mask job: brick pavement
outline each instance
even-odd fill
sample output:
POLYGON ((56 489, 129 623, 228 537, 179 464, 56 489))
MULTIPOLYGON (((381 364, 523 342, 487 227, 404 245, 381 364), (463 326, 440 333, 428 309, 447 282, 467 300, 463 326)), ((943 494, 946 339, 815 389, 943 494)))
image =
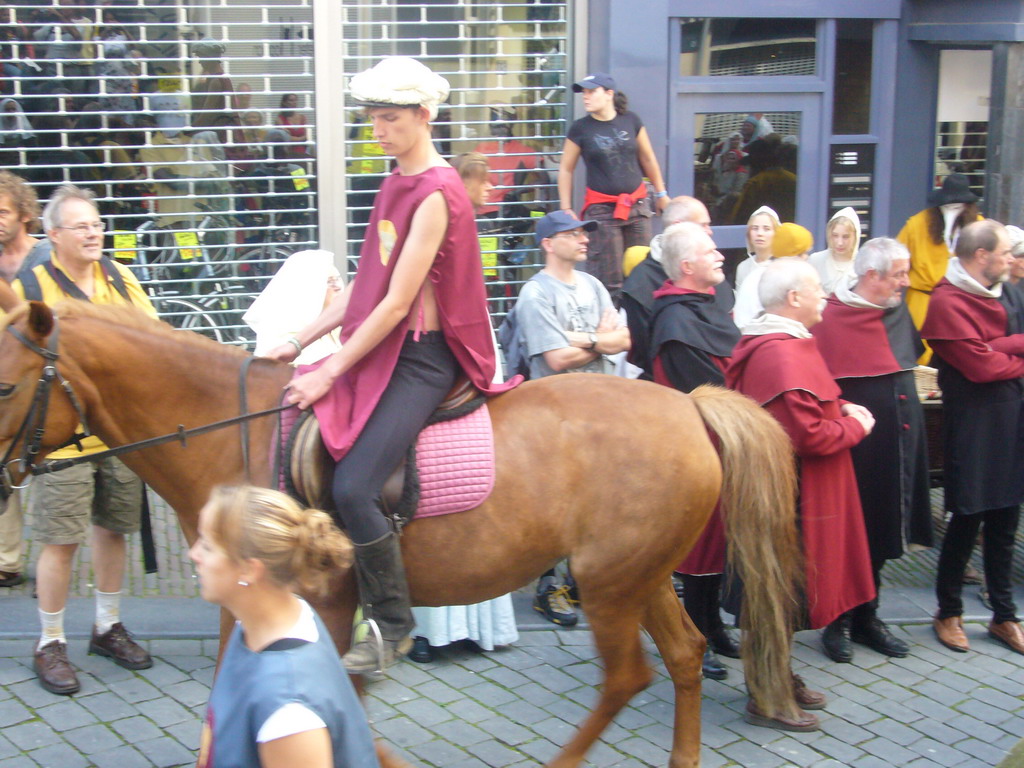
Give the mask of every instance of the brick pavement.
MULTIPOLYGON (((878 768, 897 765, 910 768, 995 766, 1024 733, 1024 658, 983 637, 983 624, 968 625, 974 652, 961 656, 938 646, 926 625, 902 625, 896 630, 914 645, 909 658, 893 661, 860 647, 852 665, 833 665, 819 652, 815 633, 801 633, 794 653, 796 670, 813 686, 831 694, 820 733, 790 734, 746 725, 740 717, 745 700, 737 661, 728 660, 730 680, 704 682, 702 766, 878 768)), ((456 768, 536 765, 552 757, 596 699, 600 668, 587 630, 544 629, 524 632, 516 646, 483 655, 461 646, 441 650, 433 664, 400 663, 388 678, 368 684, 367 708, 375 731, 414 765, 456 768)), ((146 640, 157 661, 152 669, 133 673, 115 666, 108 660, 84 655, 84 641, 71 642, 70 656, 81 671, 82 692, 69 698, 43 692, 30 671, 26 640, 0 640, 0 768, 108 768, 191 765, 213 670, 216 640, 146 640)), ((659 663, 653 684, 633 700, 587 757, 589 766, 665 766, 671 733, 672 687, 659 663)))

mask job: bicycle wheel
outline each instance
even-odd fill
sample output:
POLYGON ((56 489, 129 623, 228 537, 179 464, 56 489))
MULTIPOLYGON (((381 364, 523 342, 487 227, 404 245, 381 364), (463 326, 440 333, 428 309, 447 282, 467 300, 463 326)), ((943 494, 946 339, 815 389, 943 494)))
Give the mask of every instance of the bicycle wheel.
POLYGON ((152 300, 160 318, 178 330, 195 332, 220 343, 224 340, 222 330, 216 318, 201 306, 191 301, 175 297, 157 297, 152 300))

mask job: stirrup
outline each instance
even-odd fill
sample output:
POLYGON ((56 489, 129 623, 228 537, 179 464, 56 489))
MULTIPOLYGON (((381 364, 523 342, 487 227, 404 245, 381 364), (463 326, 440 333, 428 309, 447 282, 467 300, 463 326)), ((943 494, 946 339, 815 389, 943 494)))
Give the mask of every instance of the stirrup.
MULTIPOLYGON (((378 625, 375 619, 367 617, 359 621, 353 629, 353 639, 359 628, 365 625, 373 637, 372 641, 375 645, 377 654, 377 667, 372 672, 364 673, 363 674, 377 675, 382 676, 384 673, 384 656, 385 652, 384 641, 378 625)), ((361 642, 370 642, 368 637, 361 642)))

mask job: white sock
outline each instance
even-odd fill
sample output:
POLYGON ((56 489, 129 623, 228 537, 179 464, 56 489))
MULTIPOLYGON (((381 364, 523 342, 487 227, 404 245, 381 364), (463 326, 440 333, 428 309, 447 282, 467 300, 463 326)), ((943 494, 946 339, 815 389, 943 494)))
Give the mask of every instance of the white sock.
POLYGON ((109 631, 114 624, 120 622, 120 613, 121 591, 108 593, 97 590, 95 591, 96 603, 96 613, 95 628, 98 634, 102 635, 109 631))
POLYGON ((64 615, 64 608, 59 611, 51 613, 39 610, 40 621, 42 630, 41 637, 37 646, 37 651, 44 646, 56 642, 61 642, 66 644, 66 640, 63 623, 64 615))

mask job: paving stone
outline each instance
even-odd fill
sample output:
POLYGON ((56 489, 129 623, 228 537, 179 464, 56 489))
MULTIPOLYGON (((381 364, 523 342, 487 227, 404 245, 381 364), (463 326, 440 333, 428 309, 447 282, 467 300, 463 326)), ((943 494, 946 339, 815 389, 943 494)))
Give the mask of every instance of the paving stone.
POLYGON ((534 725, 532 729, 534 732, 546 738, 556 744, 562 745, 567 743, 575 733, 576 727, 556 717, 551 717, 534 725))
POLYGON ((15 659, 7 658, 0 658, 0 685, 5 686, 35 678, 36 676, 33 670, 28 666, 15 659))
POLYGON ((4 760, 0 760, 0 768, 39 768, 39 764, 34 761, 29 757, 25 755, 20 755, 4 760))
POLYGON ((785 759, 749 741, 737 741, 722 748, 719 752, 745 768, 773 768, 786 764, 785 759))
POLYGON ((440 723, 432 729, 434 733, 458 747, 464 748, 470 745, 487 739, 488 735, 473 724, 456 719, 440 723))
POLYGON ((418 686, 415 691, 393 683, 395 690, 388 689, 388 695, 381 695, 374 687, 373 694, 393 705, 401 701, 409 700, 418 696, 423 696, 439 704, 443 704, 453 702, 463 697, 462 693, 454 689, 442 681, 436 679, 418 686))
POLYGON ((64 739, 86 754, 108 751, 122 745, 124 741, 105 724, 95 724, 68 731, 63 734, 64 739))
POLYGON ((493 716, 493 711, 483 706, 479 703, 469 698, 465 698, 451 703, 445 708, 455 717, 468 723, 475 723, 493 716))
MULTIPOLYGON (((195 716, 191 711, 172 699, 164 698, 143 702, 137 705, 136 711, 146 717, 160 727, 165 727, 182 722, 195 720, 195 716)), ((114 718, 107 715, 110 720, 114 718)))
POLYGON ((91 760, 65 744, 61 743, 35 750, 31 754, 32 759, 44 768, 91 768, 92 764, 91 760))
POLYGON ((914 753, 887 738, 882 737, 878 737, 858 745, 863 750, 868 753, 884 759, 890 761, 890 765, 902 765, 915 757, 914 753))
POLYGON ((487 707, 496 708, 516 700, 517 696, 513 693, 505 689, 490 683, 484 682, 462 689, 462 692, 487 707))
POLYGON ((517 750, 528 755, 540 764, 546 764, 551 761, 554 757, 560 751, 561 747, 547 739, 543 738, 536 738, 531 741, 517 746, 517 750))
POLYGON ((970 738, 953 744, 955 748, 966 755, 979 759, 991 765, 995 765, 1005 757, 1006 751, 992 745, 986 742, 976 738, 970 738))
POLYGON ((493 739, 486 740, 467 746, 466 750, 485 764, 494 768, 502 768, 519 761, 519 755, 513 750, 493 739))
MULTIPOLYGON (((496 660, 503 666, 512 669, 521 671, 525 669, 529 669, 544 664, 542 660, 524 651, 513 647, 502 650, 499 656, 495 656, 496 660)), ((540 634, 538 633, 522 633, 521 639, 530 634, 540 634)))
POLYGON ((871 709, 867 707, 847 699, 839 698, 837 700, 829 700, 826 711, 834 717, 840 718, 857 725, 864 725, 872 722, 878 719, 878 715, 871 709))
POLYGON ((434 740, 409 748, 411 752, 427 764, 442 768, 467 758, 466 752, 443 740, 434 740))
MULTIPOLYGON (((920 733, 896 721, 885 719, 872 723, 868 724, 864 727, 870 731, 899 745, 904 746, 916 741, 920 738, 920 733)), ((860 746, 867 750, 865 745, 860 746)))
POLYGON ((959 731, 969 735, 973 738, 980 739, 989 743, 993 743, 1005 734, 998 728, 988 724, 967 715, 961 715, 952 719, 948 724, 959 731))
POLYGON ((31 711, 20 702, 12 699, 0 702, 0 728, 3 728, 32 719, 34 716, 31 711))
POLYGON ((2 735, 0 735, 0 759, 5 759, 14 756, 20 752, 19 748, 14 745, 11 741, 2 735))
POLYGON ((981 701, 971 699, 963 702, 955 708, 960 712, 970 716, 985 723, 998 725, 1013 716, 1013 712, 1008 712, 998 707, 992 706, 981 701))
POLYGON ((874 755, 866 755, 860 758, 852 764, 853 768, 892 768, 896 764, 886 759, 880 758, 874 755))
POLYGON ((950 768, 962 765, 967 758, 962 752, 954 748, 948 743, 943 743, 931 738, 925 738, 908 745, 908 749, 928 760, 935 766, 946 766, 950 768))
MULTIPOLYGON (((852 745, 857 745, 868 740, 873 737, 872 733, 857 725, 837 717, 830 716, 821 719, 822 728, 826 733, 839 740, 852 745)), ((830 703, 827 713, 831 710, 832 706, 830 703)))
POLYGON ((478 727, 501 743, 514 747, 535 737, 530 730, 504 717, 494 717, 477 723, 478 727))
POLYGON ((191 751, 186 749, 174 739, 165 736, 153 739, 137 742, 134 746, 158 768, 167 768, 191 764, 195 761, 195 756, 191 751))
POLYGON ((39 720, 35 720, 10 727, 5 729, 4 734, 9 740, 22 750, 27 751, 59 743, 62 739, 49 725, 39 720))
POLYGON ((199 748, 202 730, 201 721, 197 721, 189 723, 181 723, 167 727, 163 731, 180 743, 187 749, 195 751, 199 748))
POLYGON ((844 682, 839 685, 834 687, 830 691, 830 697, 829 708, 832 709, 832 700, 843 700, 870 707, 882 697, 869 688, 867 688, 847 682, 844 682))
POLYGON ((545 664, 523 672, 526 676, 546 689, 555 693, 564 693, 579 686, 579 681, 559 670, 549 664, 545 664))
POLYGON ((454 716, 451 712, 426 699, 417 699, 412 701, 399 703, 395 708, 415 722, 427 728, 450 719, 454 716))
POLYGON ((75 700, 92 712, 96 713, 106 721, 122 719, 136 715, 147 705, 142 703, 136 707, 129 704, 119 697, 109 692, 101 692, 86 696, 76 696, 75 700))
POLYGON ((550 716, 548 712, 527 702, 521 700, 517 700, 504 705, 500 708, 500 712, 514 722, 529 726, 541 721, 550 716))
POLYGON ((780 756, 788 763, 803 766, 810 765, 821 758, 817 749, 812 748, 792 737, 787 735, 763 745, 763 748, 780 756))
POLYGON ((74 699, 65 697, 64 700, 40 709, 36 709, 36 714, 45 722, 58 731, 63 731, 72 729, 97 722, 97 716, 74 699))
POLYGON ((161 736, 161 730, 154 725, 151 721, 141 716, 137 716, 114 721, 108 724, 126 742, 143 741, 161 736))
POLYGON ((209 657, 193 655, 179 656, 172 656, 164 655, 160 658, 166 663, 171 665, 178 670, 190 675, 194 671, 216 665, 215 661, 209 657))
POLYGON ((210 689, 206 686, 199 683, 193 680, 185 680, 183 682, 172 684, 163 689, 164 694, 172 698, 187 707, 197 706, 208 702, 210 694, 210 689))
POLYGON ((865 755, 862 750, 830 735, 824 735, 814 740, 813 744, 816 751, 845 766, 851 765, 857 759, 865 755))
MULTIPOLYGON (((136 703, 162 697, 165 693, 143 678, 135 676, 125 680, 112 683, 108 686, 111 691, 130 703, 136 703)), ((165 690, 182 684, 178 683, 169 683, 165 690)), ((206 689, 207 699, 210 691, 206 689)))
POLYGON ((404 748, 425 743, 433 739, 434 735, 407 717, 401 716, 388 720, 386 729, 382 729, 384 735, 388 741, 404 748))
POLYGON ((536 683, 530 683, 516 688, 516 694, 523 699, 536 706, 544 706, 552 702, 560 699, 559 695, 547 689, 536 683))
POLYGON ((871 705, 871 708, 878 713, 896 721, 906 724, 913 723, 920 720, 923 716, 919 713, 909 708, 902 702, 892 701, 883 699, 871 705))
POLYGON ((489 680, 508 689, 514 689, 530 682, 530 679, 517 671, 506 667, 496 665, 491 668, 482 672, 479 677, 489 680))
POLYGON ((640 760, 642 764, 659 766, 668 764, 669 751, 639 736, 635 736, 616 743, 616 747, 620 752, 640 760))
POLYGON ((96 768, 152 768, 153 763, 132 746, 123 746, 106 752, 95 754, 90 757, 96 768))

